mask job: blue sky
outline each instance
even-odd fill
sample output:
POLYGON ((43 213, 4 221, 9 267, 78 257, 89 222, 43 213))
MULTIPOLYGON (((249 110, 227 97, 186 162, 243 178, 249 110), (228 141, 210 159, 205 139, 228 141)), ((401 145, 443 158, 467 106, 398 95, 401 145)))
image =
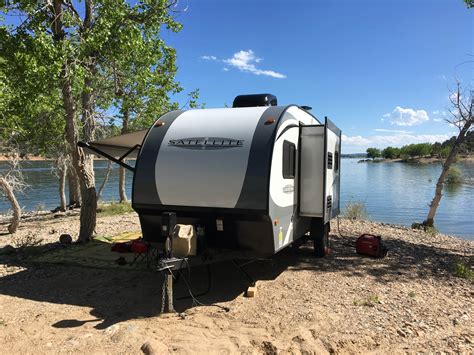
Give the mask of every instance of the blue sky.
POLYGON ((472 63, 460 64, 473 59, 473 10, 468 10, 462 0, 450 0, 294 1, 205 1, 189 0, 180 4, 188 10, 176 16, 185 28, 178 34, 165 33, 166 42, 177 49, 179 71, 178 78, 187 90, 199 88, 206 107, 222 107, 225 103, 230 104, 237 94, 268 92, 277 95, 280 104, 298 104, 312 106, 314 115, 322 118, 328 115, 344 132, 343 148, 345 153, 362 152, 369 146, 403 145, 408 143, 443 140, 454 134, 455 130, 442 120, 449 105, 448 97, 457 77, 467 86, 473 84, 472 63))

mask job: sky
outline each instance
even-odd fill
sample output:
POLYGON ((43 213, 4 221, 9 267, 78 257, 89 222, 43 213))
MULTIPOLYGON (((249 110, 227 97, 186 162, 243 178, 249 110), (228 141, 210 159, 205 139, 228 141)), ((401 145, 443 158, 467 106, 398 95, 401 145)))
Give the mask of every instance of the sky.
POLYGON ((200 89, 200 100, 209 108, 231 105, 234 97, 239 94, 270 93, 277 96, 280 105, 293 104, 312 106, 314 115, 323 120, 326 115, 343 130, 343 153, 365 152, 368 147, 400 146, 411 143, 443 141, 456 133, 456 129, 443 121, 448 115, 450 93, 457 79, 466 87, 473 84, 473 59, 474 9, 468 10, 462 0, 411 0, 311 1, 189 0, 180 2, 178 8, 187 10, 175 14, 177 19, 183 24, 183 30, 177 34, 164 31, 167 44, 176 48, 178 57, 178 79, 188 92, 196 88, 200 89))

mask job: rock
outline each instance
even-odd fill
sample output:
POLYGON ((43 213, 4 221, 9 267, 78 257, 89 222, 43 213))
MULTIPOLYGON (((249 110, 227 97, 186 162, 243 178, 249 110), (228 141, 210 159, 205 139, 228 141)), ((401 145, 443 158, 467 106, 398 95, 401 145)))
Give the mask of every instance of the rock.
POLYGON ((163 343, 155 340, 148 340, 150 341, 146 341, 141 347, 140 350, 146 355, 151 355, 168 354, 169 350, 167 346, 163 343))
POLYGON ((61 244, 70 244, 72 243, 72 239, 71 235, 67 234, 62 234, 61 236, 60 234, 59 240, 61 244))

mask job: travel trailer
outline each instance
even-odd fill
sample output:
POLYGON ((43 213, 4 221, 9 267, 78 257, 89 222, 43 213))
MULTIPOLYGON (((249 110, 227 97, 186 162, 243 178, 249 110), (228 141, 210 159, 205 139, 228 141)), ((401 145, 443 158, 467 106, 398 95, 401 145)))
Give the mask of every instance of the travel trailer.
POLYGON ((328 119, 321 121, 309 112, 309 107, 293 105, 278 106, 276 97, 269 94, 236 96, 232 108, 177 110, 163 115, 147 130, 91 142, 79 142, 80 146, 91 152, 101 155, 133 171, 132 207, 138 213, 144 241, 165 243, 167 229, 171 219, 180 224, 192 225, 197 229, 198 254, 210 248, 252 252, 263 257, 275 254, 309 234, 314 241, 316 255, 324 256, 327 249, 330 219, 338 215, 340 208, 340 173, 341 131, 328 119), (135 166, 128 165, 123 159, 136 159, 135 166))

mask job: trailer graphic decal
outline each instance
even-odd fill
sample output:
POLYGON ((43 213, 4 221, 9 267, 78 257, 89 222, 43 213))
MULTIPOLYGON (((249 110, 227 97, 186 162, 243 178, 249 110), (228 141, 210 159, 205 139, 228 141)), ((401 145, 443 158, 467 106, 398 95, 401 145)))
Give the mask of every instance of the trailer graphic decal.
POLYGON ((170 139, 167 146, 171 146, 188 149, 195 149, 199 150, 208 149, 220 149, 235 148, 242 147, 244 140, 239 139, 216 137, 192 137, 188 138, 170 139))

